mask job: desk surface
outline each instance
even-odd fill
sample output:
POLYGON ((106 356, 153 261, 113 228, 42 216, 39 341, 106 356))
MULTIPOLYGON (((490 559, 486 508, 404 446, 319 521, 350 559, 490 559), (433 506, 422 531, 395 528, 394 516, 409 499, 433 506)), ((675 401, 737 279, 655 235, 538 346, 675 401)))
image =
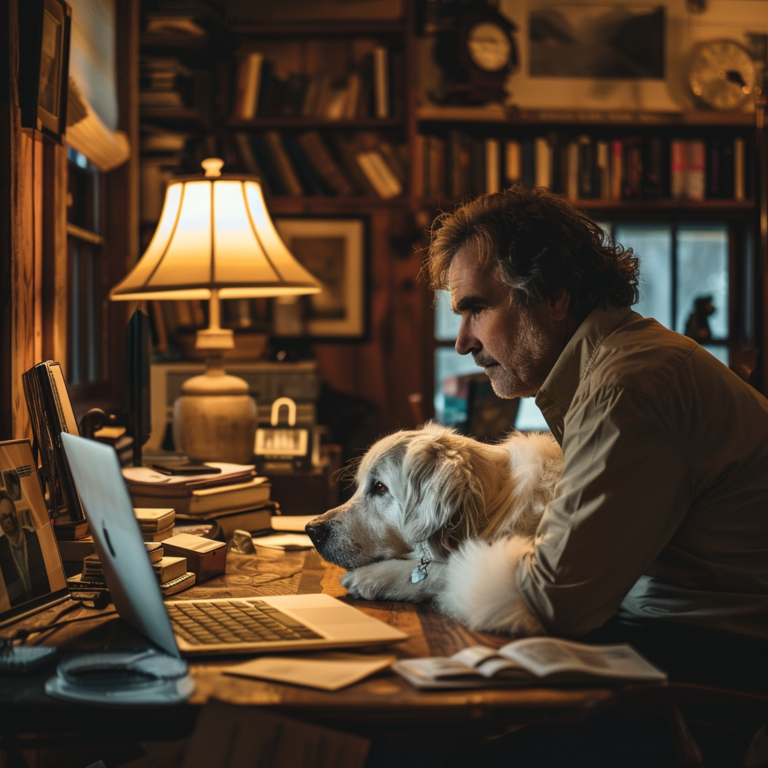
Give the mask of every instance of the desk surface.
MULTIPOLYGON (((197 689, 189 704, 163 711, 117 711, 69 704, 53 700, 44 693, 44 683, 52 670, 27 678, 0 678, 0 735, 5 739, 32 733, 57 738, 64 734, 94 735, 107 739, 126 734, 127 729, 146 738, 172 738, 189 733, 201 706, 211 697, 232 703, 266 707, 296 717, 372 735, 383 730, 428 730, 497 733, 512 725, 537 721, 576 721, 622 701, 644 698, 649 694, 649 686, 579 689, 469 690, 426 692, 417 690, 388 670, 343 690, 331 692, 222 675, 219 668, 245 657, 230 658, 195 661, 190 665, 197 689)), ((314 593, 321 592, 343 598, 345 591, 338 582, 343 570, 326 563, 314 552, 281 552, 260 548, 257 556, 228 554, 227 574, 207 581, 171 599, 236 597, 314 593)), ((422 604, 359 601, 344 597, 345 601, 407 633, 408 640, 385 649, 401 658, 448 655, 471 644, 502 645, 510 638, 471 631, 422 604)), ((57 645, 63 654, 77 650, 134 646, 139 638, 131 627, 114 615, 101 616, 114 608, 98 611, 78 607, 61 619, 91 617, 85 621, 51 629, 56 617, 70 605, 68 601, 0 631, 0 636, 7 636, 20 628, 44 630, 30 639, 34 644, 57 645)))

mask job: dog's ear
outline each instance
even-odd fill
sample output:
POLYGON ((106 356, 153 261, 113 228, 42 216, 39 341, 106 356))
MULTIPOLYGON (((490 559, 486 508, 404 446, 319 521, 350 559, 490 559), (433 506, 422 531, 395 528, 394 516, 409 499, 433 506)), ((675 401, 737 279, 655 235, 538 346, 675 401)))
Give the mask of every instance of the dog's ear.
POLYGON ((484 507, 482 487, 473 468, 473 452, 462 437, 445 428, 431 428, 426 429, 409 442, 403 463, 405 497, 403 501, 405 532, 408 541, 412 543, 429 540, 436 552, 446 555, 459 543, 465 539, 473 521, 477 521, 484 507))

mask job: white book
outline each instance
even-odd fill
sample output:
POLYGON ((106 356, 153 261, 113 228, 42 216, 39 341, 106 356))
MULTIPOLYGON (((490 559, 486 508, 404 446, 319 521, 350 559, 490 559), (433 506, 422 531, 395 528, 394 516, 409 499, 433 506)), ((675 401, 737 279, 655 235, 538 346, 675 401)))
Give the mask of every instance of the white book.
POLYGON ((236 117, 245 120, 253 119, 257 111, 262 68, 264 57, 263 53, 257 52, 251 52, 241 60, 238 76, 238 80, 236 104, 239 108, 236 117))
POLYGON ((393 670, 419 688, 526 687, 565 685, 577 683, 613 683, 619 681, 663 682, 667 677, 666 673, 654 666, 629 644, 603 645, 591 645, 549 637, 517 639, 498 650, 482 646, 469 647, 451 656, 402 660, 393 665, 393 670))
POLYGON ((383 158, 378 152, 372 150, 358 153, 356 157, 358 163, 371 184, 382 198, 387 199, 399 196, 402 192, 402 186, 396 176, 386 164, 383 158))
POLYGON ((499 139, 489 138, 485 140, 485 178, 486 184, 485 193, 490 194, 501 191, 500 165, 500 144, 499 139))

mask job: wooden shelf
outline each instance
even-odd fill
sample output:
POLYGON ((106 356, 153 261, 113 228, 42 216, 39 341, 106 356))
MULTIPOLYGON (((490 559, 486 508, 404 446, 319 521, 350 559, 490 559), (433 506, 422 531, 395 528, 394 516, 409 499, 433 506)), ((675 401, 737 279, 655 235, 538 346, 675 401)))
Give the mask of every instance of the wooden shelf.
POLYGON ((390 118, 386 119, 374 118, 368 118, 337 120, 310 118, 263 118, 251 120, 243 120, 229 119, 226 124, 227 129, 240 130, 292 129, 355 130, 405 130, 405 120, 399 118, 390 118))
POLYGON ((348 20, 329 21, 319 20, 301 22, 287 21, 283 22, 239 23, 233 24, 230 29, 234 34, 246 37, 343 37, 352 36, 359 37, 368 35, 373 36, 392 36, 404 34, 405 26, 403 20, 348 20))
POLYGON ((408 198, 404 196, 386 199, 360 196, 356 197, 310 196, 295 197, 290 196, 264 196, 270 213, 286 213, 311 209, 332 209, 336 212, 343 212, 350 209, 385 208, 400 208, 408 205, 408 198))
POLYGON ((451 123, 456 122, 542 126, 560 125, 575 126, 613 126, 637 128, 690 126, 713 127, 751 127, 754 123, 754 113, 744 112, 723 113, 700 111, 675 112, 601 111, 526 110, 498 105, 478 107, 423 105, 416 110, 416 119, 422 123, 451 123))

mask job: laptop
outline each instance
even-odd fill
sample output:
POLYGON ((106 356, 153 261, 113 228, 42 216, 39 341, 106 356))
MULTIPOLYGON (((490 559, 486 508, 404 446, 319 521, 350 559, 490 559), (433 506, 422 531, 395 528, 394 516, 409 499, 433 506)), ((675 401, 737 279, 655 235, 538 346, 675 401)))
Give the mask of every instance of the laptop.
POLYGON ((232 654, 336 648, 396 642, 407 638, 404 633, 328 595, 319 594, 217 599, 177 600, 165 603, 147 554, 145 546, 122 475, 117 455, 113 447, 62 432, 61 440, 89 525, 112 599, 119 615, 163 650, 174 656, 232 654))

